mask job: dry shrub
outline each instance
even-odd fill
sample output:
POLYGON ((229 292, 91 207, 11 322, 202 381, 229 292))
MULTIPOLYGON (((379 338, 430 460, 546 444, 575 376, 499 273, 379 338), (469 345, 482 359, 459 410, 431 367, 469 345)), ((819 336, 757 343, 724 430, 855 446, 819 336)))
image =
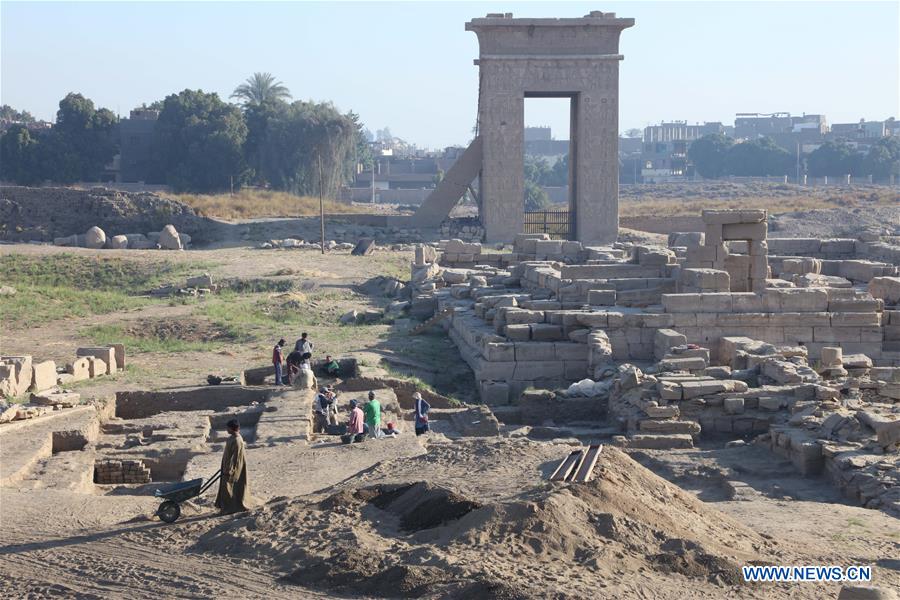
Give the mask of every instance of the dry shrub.
MULTIPOLYGON (((191 194, 176 194, 171 197, 190 206, 201 215, 223 219, 241 219, 271 217, 292 217, 318 215, 320 210, 319 199, 314 197, 293 195, 285 192, 262 190, 242 190, 234 195, 224 194, 209 195, 191 194)), ((325 212, 330 213, 355 213, 364 212, 363 208, 325 198, 325 212)))

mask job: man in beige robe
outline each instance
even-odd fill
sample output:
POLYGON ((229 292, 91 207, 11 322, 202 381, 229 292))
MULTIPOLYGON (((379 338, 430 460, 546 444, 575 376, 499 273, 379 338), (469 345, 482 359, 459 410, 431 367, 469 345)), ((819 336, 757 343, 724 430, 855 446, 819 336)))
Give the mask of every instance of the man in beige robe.
POLYGON ((227 425, 229 437, 226 443, 221 465, 221 476, 219 489, 215 504, 223 514, 227 514, 249 510, 250 506, 250 497, 247 478, 245 455, 245 443, 240 433, 238 420, 232 419, 227 425))

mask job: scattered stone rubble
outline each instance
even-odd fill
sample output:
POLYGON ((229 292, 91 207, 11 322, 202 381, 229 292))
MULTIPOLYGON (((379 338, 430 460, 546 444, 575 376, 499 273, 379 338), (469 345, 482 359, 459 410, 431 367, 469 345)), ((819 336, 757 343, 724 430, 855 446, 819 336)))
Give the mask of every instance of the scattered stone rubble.
POLYGON ((173 225, 167 224, 160 232, 150 232, 146 234, 136 233, 121 234, 108 237, 103 229, 93 225, 85 234, 76 234, 64 237, 55 237, 53 243, 57 246, 69 246, 96 249, 152 249, 183 250, 189 246, 192 238, 186 233, 178 232, 173 225))
POLYGON ((609 247, 586 247, 578 242, 552 240, 545 234, 520 234, 511 252, 489 251, 480 244, 454 239, 439 243, 439 256, 428 246, 418 246, 411 272, 411 316, 423 319, 451 310, 447 331, 474 372, 481 398, 505 422, 521 423, 536 402, 559 403, 563 411, 597 404, 619 431, 615 443, 634 448, 690 448, 699 434, 753 439, 790 458, 803 474, 827 473, 846 494, 864 505, 900 514, 900 480, 897 439, 900 434, 900 324, 900 247, 869 234, 860 239, 814 240, 769 238, 765 210, 716 210, 703 212, 704 231, 673 235, 668 248, 618 242, 609 247))
POLYGON ((108 347, 85 347, 76 349, 76 358, 64 367, 57 367, 53 360, 35 362, 31 356, 0 356, 0 397, 13 400, 24 397, 30 391, 29 404, 0 401, 0 423, 37 417, 50 410, 75 406, 81 403, 80 394, 64 389, 66 385, 87 379, 115 374, 117 370, 125 368, 125 347, 119 343, 108 347))
POLYGON ((183 286, 175 284, 164 284, 149 291, 149 295, 160 297, 177 295, 186 296, 200 296, 212 293, 218 291, 218 284, 214 283, 212 276, 208 272, 201 275, 187 278, 183 286))

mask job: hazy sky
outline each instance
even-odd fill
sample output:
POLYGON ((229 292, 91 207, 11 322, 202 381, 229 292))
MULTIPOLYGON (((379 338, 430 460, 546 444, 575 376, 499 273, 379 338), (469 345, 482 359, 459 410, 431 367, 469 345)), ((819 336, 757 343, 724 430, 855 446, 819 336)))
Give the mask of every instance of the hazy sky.
MULTIPOLYGON (((733 122, 735 112, 824 113, 830 123, 900 116, 900 13, 897 2, 410 2, 250 3, 228 2, 66 2, 0 2, 0 101, 52 120, 61 97, 74 90, 125 116, 131 108, 187 88, 216 91, 226 99, 235 86, 254 71, 271 71, 287 85, 296 99, 332 100, 341 110, 355 110, 372 131, 389 125, 393 134, 425 146, 437 147, 469 140, 474 122, 477 93, 477 36, 464 30, 465 21, 492 12, 513 12, 515 16, 582 16, 595 9, 637 19, 635 26, 622 33, 620 128, 640 127, 663 120, 733 122)), ((567 114, 558 104, 529 101, 527 122, 553 126, 555 137, 566 138, 567 114)))

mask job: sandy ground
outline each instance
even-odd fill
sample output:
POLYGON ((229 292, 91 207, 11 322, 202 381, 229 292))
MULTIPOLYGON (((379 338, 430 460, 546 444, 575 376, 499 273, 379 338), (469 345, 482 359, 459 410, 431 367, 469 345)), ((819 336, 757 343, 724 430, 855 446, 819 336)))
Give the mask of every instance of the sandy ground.
MULTIPOLYGON (((37 463, 30 477, 0 489, 0 596, 7 598, 203 598, 224 595, 251 598, 385 597, 524 598, 837 598, 840 584, 746 585, 735 580, 738 567, 751 561, 772 564, 874 565, 874 585, 900 590, 900 525, 886 514, 844 504, 825 479, 801 479, 789 465, 757 447, 727 448, 712 446, 689 451, 635 452, 634 461, 612 448, 603 453, 595 481, 585 484, 549 484, 545 479, 571 446, 523 439, 464 437, 441 417, 430 437, 416 439, 406 414, 403 436, 346 447, 328 436, 251 445, 248 455, 251 491, 260 504, 248 514, 220 517, 211 510, 212 492, 188 506, 181 520, 168 526, 153 518, 152 485, 135 490, 116 490, 116 486, 60 485, 59 480, 78 482, 87 462, 67 451, 37 463), (431 517, 439 524, 420 528, 431 517)), ((304 251, 258 251, 243 247, 164 254, 167 259, 208 262, 215 277, 268 277, 282 269, 292 269, 291 279, 317 281, 320 288, 345 289, 378 273, 401 271, 410 258, 407 253, 384 252, 369 260, 304 251)), ((227 353, 147 353, 130 355, 131 372, 81 388, 84 394, 100 396, 124 389, 161 388, 200 383, 208 372, 229 372, 266 362, 269 340, 255 340, 230 346, 227 353)), ((194 319, 193 306, 160 302, 136 310, 54 322, 25 331, 4 330, 3 353, 27 352, 64 362, 86 341, 82 332, 87 325, 150 319, 194 319)), ((312 333, 321 347, 361 356, 375 372, 380 352, 400 351, 405 340, 387 324, 339 341, 328 338, 335 330, 323 325, 312 333)), ((200 442, 184 476, 205 476, 218 466, 220 444, 200 442)), ((459 362, 436 336, 424 341, 438 350, 418 359, 438 371, 459 362)), ((0 253, 39 255, 65 251, 92 257, 96 251, 30 245, 0 245, 0 253)), ((104 256, 156 259, 159 252, 101 251, 104 256)), ((360 308, 378 301, 360 297, 360 308)))

